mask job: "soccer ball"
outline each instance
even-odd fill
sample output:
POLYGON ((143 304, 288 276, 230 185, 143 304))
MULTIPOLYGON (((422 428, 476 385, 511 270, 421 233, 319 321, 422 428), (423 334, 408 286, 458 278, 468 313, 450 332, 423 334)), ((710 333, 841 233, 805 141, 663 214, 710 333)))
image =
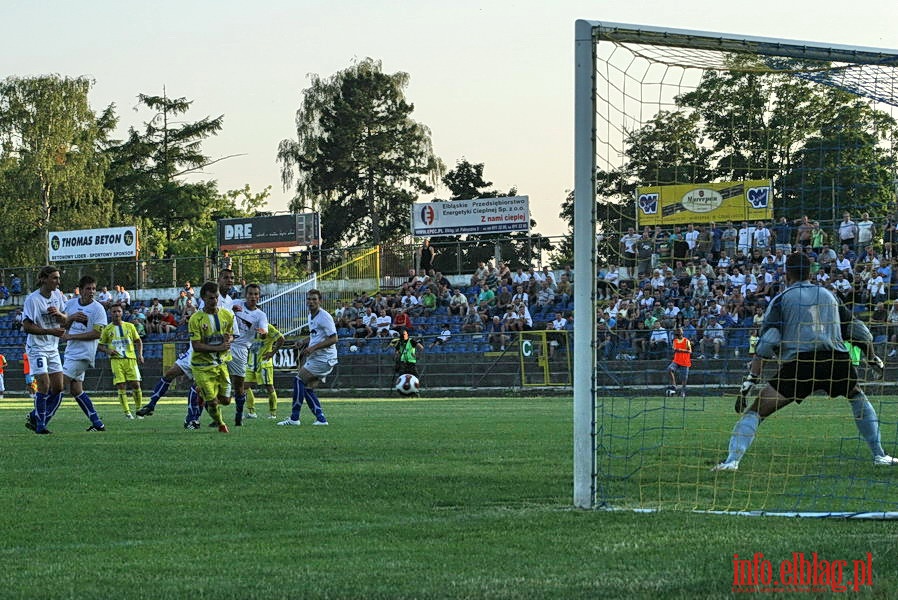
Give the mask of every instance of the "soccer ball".
POLYGON ((666 390, 666 395, 669 397, 675 396, 677 395, 677 391, 676 389, 672 387, 668 387, 666 390))
POLYGON ((354 353, 358 352, 358 346, 353 344, 349 346, 349 352, 354 353))
POLYGON ((397 379, 395 386, 396 391, 403 395, 414 395, 419 392, 420 382, 416 376, 409 374, 402 374, 397 379))

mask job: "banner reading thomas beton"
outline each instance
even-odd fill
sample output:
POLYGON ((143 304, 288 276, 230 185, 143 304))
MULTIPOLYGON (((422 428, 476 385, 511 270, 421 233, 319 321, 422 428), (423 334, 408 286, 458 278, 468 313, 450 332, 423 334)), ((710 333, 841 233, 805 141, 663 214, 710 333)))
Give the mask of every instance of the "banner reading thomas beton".
POLYGON ((503 233, 517 231, 530 231, 529 196, 505 197, 422 203, 413 204, 411 211, 411 233, 418 237, 433 237, 473 233, 503 233))
POLYGON ((111 258, 125 258, 137 256, 138 240, 136 227, 117 227, 113 228, 95 229, 55 232, 50 232, 48 237, 49 257, 50 262, 77 260, 91 260, 111 258))

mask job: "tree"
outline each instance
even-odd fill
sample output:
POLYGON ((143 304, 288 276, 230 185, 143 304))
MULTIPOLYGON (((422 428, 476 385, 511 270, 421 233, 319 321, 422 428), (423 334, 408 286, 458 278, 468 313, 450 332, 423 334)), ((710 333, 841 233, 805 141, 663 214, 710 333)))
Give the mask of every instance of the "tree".
POLYGON ((405 73, 384 74, 380 62, 368 58, 326 79, 313 75, 311 86, 303 92, 302 104, 296 114, 297 140, 287 139, 280 143, 277 155, 285 190, 295 184, 296 195, 291 203, 291 209, 320 211, 324 238, 329 243, 375 244, 407 234, 410 208, 419 193, 431 193, 444 170, 442 163, 433 153, 429 129, 411 119, 414 106, 406 100, 404 92, 410 77, 405 73))
POLYGON ((100 148, 117 122, 112 104, 98 116, 89 105, 88 96, 93 83, 90 79, 48 75, 28 78, 9 77, 0 84, 0 219, 3 229, 0 239, 0 255, 13 264, 40 264, 45 262, 47 233, 53 228, 74 229, 106 226, 110 223, 112 195, 103 186, 108 162, 100 148))
MULTIPOLYGON (((146 219, 160 234, 158 239, 148 240, 157 251, 172 253, 181 234, 195 232, 206 217, 218 207, 221 199, 214 181, 186 182, 184 176, 201 172, 203 168, 230 157, 212 159, 202 152, 202 142, 221 131, 224 115, 214 118, 206 117, 194 122, 183 122, 176 119, 189 111, 192 102, 184 98, 169 98, 164 91, 162 96, 138 95, 139 104, 155 112, 140 132, 130 127, 127 140, 110 146, 109 151, 112 161, 107 185, 115 194, 116 202, 124 212, 146 219)), ((156 233, 151 230, 148 237, 156 237, 156 233)))

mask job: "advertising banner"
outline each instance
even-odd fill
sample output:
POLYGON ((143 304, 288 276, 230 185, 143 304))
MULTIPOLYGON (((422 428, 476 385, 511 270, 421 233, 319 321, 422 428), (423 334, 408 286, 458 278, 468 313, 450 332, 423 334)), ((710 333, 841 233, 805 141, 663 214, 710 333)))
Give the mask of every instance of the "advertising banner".
POLYGON ((505 233, 517 231, 529 231, 530 223, 529 200, 528 196, 506 197, 463 200, 440 202, 416 203, 411 208, 411 233, 418 237, 434 237, 464 234, 505 233))
POLYGON ((126 227, 50 232, 48 236, 49 262, 80 260, 92 260, 112 258, 133 258, 137 256, 138 248, 137 227, 126 227))
POLYGON ((772 186, 770 180, 751 180, 739 182, 729 182, 646 187, 639 188, 637 194, 637 222, 639 226, 652 225, 669 225, 712 222, 719 223, 764 220, 771 220, 773 216, 772 186))

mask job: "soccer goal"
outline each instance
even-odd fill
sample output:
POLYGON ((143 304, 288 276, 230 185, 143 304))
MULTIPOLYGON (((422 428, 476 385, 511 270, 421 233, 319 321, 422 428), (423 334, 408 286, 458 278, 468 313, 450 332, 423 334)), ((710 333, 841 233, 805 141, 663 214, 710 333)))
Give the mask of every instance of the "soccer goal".
MULTIPOLYGON (((795 244, 813 249, 815 281, 828 286, 850 275, 852 289, 844 294, 856 316, 868 322, 884 359, 893 329, 876 321, 879 301, 887 309, 895 292, 868 290, 865 284, 892 261, 890 224, 896 219, 897 155, 898 51, 580 20, 575 26, 575 191, 574 224, 575 282, 574 372, 574 506, 657 511, 663 509, 800 515, 898 517, 898 468, 875 467, 846 400, 813 396, 766 419, 737 472, 710 472, 724 457, 735 420, 734 401, 752 343, 753 314, 777 288, 779 273, 764 258, 792 252, 795 244), (637 304, 648 296, 666 308, 673 280, 679 289, 675 304, 689 313, 679 316, 650 311, 667 328, 694 323, 695 347, 686 396, 668 392, 670 352, 652 358, 641 315, 637 324, 617 303, 622 296, 637 304), (704 279, 724 287, 725 341, 700 345, 713 301, 695 302, 696 270, 706 270, 703 257, 712 269, 704 279), (846 215, 872 232, 872 239, 858 228, 848 250, 857 253, 848 272, 839 268, 846 215), (601 316, 627 326, 617 331, 597 330, 601 316), (590 273, 603 278, 601 297, 589 282, 590 273), (603 375, 610 371, 626 374, 624 386, 603 375), (614 364, 620 355, 639 357, 623 366, 614 364), (610 340, 618 346, 614 353, 599 352, 610 340), (769 239, 756 240, 754 231, 768 230, 769 239), (863 255, 871 245, 879 264, 863 255), (717 269, 722 256, 726 276, 717 269)), ((879 417, 882 445, 890 455, 898 455, 898 364, 892 358, 883 381, 862 381, 879 417)))

